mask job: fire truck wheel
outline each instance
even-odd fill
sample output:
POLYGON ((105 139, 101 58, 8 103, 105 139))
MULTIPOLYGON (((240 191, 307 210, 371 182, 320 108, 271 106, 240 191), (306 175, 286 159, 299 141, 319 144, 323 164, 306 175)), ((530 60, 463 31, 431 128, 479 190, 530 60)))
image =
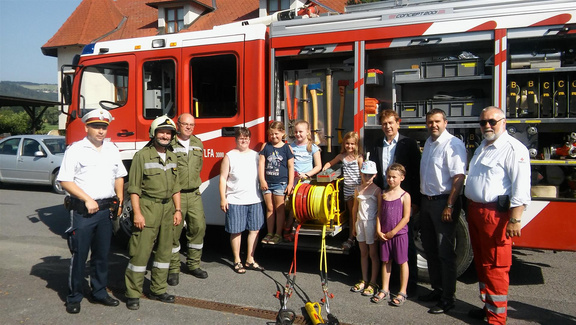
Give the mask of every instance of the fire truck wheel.
POLYGON ((64 194, 66 193, 62 186, 61 186, 60 182, 56 181, 59 169, 55 169, 51 176, 51 182, 53 191, 58 194, 64 194))
MULTIPOLYGON (((468 268, 472 264, 473 254, 468 227, 464 211, 462 209, 456 228, 456 255, 457 277, 461 276, 468 268)), ((417 254, 418 277, 418 281, 425 282, 429 282, 429 277, 426 257, 420 237, 419 213, 412 217, 414 218, 414 237, 417 254)))

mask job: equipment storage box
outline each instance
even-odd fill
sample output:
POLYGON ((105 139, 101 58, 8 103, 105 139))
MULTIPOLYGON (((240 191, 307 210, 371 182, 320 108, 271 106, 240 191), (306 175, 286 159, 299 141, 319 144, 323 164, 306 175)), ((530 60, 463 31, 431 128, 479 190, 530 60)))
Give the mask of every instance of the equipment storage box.
POLYGON ((393 78, 393 83, 403 82, 404 81, 419 80, 420 78, 420 69, 398 69, 400 70, 395 70, 392 72, 393 78))
POLYGON ((330 168, 328 168, 328 169, 324 171, 317 174, 316 176, 317 182, 322 183, 327 183, 332 181, 336 179, 341 176, 341 168, 334 170, 330 168))
POLYGON ((421 66, 422 68, 422 74, 424 78, 436 78, 451 77, 472 76, 484 74, 484 64, 483 60, 479 58, 474 59, 458 60, 452 60, 428 62, 423 62, 421 66))
POLYGON ((396 112, 400 115, 401 118, 413 118, 424 117, 426 110, 426 101, 406 101, 404 102, 398 102, 394 103, 396 112))
POLYGON ((484 107, 484 101, 476 99, 474 100, 466 100, 444 101, 428 101, 427 106, 429 110, 434 109, 440 109, 444 111, 448 117, 462 117, 479 116, 481 112, 484 107))
POLYGON ((378 69, 369 69, 368 71, 367 69, 366 80, 366 84, 369 85, 383 85, 383 77, 384 75, 382 71, 378 69))

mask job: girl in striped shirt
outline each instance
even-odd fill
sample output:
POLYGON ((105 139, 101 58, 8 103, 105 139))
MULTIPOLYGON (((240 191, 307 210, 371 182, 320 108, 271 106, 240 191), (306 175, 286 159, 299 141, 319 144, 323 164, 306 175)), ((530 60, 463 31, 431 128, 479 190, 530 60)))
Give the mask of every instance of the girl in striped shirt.
POLYGON ((343 136, 341 153, 329 162, 324 165, 322 171, 324 171, 337 163, 342 162, 342 174, 344 178, 344 184, 343 188, 344 194, 344 199, 346 202, 346 207, 349 214, 349 219, 350 231, 348 240, 342 244, 344 249, 349 249, 353 246, 355 234, 354 233, 355 217, 352 212, 355 188, 361 183, 360 170, 364 160, 362 156, 361 149, 359 145, 359 136, 357 132, 350 131, 343 136))

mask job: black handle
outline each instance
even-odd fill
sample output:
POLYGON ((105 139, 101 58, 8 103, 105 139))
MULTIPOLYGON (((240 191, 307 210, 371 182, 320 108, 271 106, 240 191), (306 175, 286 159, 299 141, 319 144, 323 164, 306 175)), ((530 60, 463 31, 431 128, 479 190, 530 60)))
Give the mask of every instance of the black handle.
POLYGON ((222 127, 221 131, 222 135, 222 137, 234 137, 235 135, 235 130, 238 128, 236 127, 222 127))

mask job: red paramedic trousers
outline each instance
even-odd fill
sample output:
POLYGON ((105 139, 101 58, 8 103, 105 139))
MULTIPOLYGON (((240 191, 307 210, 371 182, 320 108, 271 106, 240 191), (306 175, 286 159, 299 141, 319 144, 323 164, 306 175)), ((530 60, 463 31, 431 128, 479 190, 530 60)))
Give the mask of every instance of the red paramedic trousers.
POLYGON ((477 203, 469 200, 468 209, 468 220, 475 265, 479 280, 480 296, 485 305, 487 320, 489 324, 506 324, 507 310, 507 299, 509 284, 509 273, 512 262, 512 239, 506 237, 506 228, 509 218, 509 212, 497 212, 495 203, 477 203))

